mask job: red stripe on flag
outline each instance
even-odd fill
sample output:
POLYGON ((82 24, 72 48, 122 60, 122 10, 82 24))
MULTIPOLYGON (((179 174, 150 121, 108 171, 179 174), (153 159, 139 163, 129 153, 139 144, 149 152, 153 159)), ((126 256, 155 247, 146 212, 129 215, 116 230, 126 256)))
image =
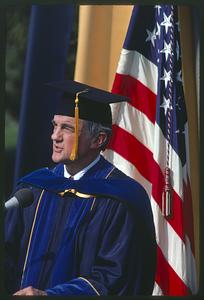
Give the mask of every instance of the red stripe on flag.
POLYGON ((129 75, 117 74, 116 72, 115 79, 113 85, 112 92, 115 93, 127 96, 131 98, 131 100, 130 104, 132 105, 145 114, 153 124, 155 123, 156 111, 156 95, 148 88, 141 83, 141 82, 134 78, 129 75))
MULTIPOLYGON (((162 210, 162 193, 164 185, 164 177, 159 166, 153 158, 153 153, 149 150, 133 136, 129 133, 123 129, 116 125, 113 125, 113 134, 110 142, 108 148, 113 150, 118 153, 128 161, 135 165, 138 170, 142 175, 145 178, 152 183, 152 194, 155 200, 162 210)), ((171 219, 167 219, 175 231, 180 237, 184 241, 183 227, 181 218, 183 213, 182 202, 180 198, 174 190, 173 193, 173 216, 171 219)))
POLYGON ((108 148, 110 148, 117 152, 133 164, 137 166, 137 168, 142 175, 148 180, 151 182, 151 166, 153 162, 153 156, 151 152, 141 143, 133 136, 123 129, 116 125, 113 125, 113 132, 111 140, 108 146, 108 148))
POLYGON ((161 250, 158 246, 157 248, 157 271, 155 280, 159 285, 165 295, 174 296, 178 296, 191 295, 191 293, 189 289, 182 280, 168 263, 161 250))

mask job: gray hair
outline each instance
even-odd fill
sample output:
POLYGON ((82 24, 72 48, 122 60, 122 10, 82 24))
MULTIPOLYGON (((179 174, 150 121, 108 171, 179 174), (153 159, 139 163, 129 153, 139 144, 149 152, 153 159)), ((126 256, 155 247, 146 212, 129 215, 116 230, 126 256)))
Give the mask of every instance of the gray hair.
POLYGON ((106 138, 104 142, 101 147, 102 152, 103 151, 105 150, 108 143, 110 139, 112 132, 112 126, 105 126, 101 124, 90 121, 86 121, 86 126, 88 130, 91 137, 92 138, 96 137, 97 138, 101 132, 107 133, 106 134, 106 138))

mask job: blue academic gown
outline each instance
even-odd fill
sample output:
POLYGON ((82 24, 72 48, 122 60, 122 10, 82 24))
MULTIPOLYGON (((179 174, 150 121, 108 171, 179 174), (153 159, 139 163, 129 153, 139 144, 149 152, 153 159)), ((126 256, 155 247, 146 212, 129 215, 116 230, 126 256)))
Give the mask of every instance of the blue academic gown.
POLYGON ((156 263, 156 245, 153 221, 150 203, 147 195, 143 188, 120 171, 102 157, 98 163, 88 170, 86 174, 79 180, 79 184, 85 182, 84 189, 95 195, 100 188, 100 195, 86 198, 80 197, 68 192, 63 197, 56 192, 62 181, 66 184, 69 180, 62 177, 64 171, 63 164, 58 164, 52 171, 44 170, 36 175, 29 175, 22 180, 18 188, 29 186, 34 193, 35 201, 31 206, 23 209, 12 209, 6 214, 5 237, 5 284, 7 293, 13 293, 22 288, 29 286, 46 291, 50 295, 123 295, 127 296, 142 295, 151 295, 153 288, 156 263), (106 179, 121 179, 134 185, 133 190, 127 186, 128 192, 122 185, 109 193, 109 185, 104 193, 101 183, 97 188, 97 180, 106 179), (58 181, 45 176, 46 171, 60 180, 58 181), (109 195, 115 194, 123 194, 122 198, 109 195), (35 177, 39 181, 36 185, 35 177), (124 199, 127 193, 128 200, 124 199), (86 179, 89 183, 87 189, 86 179), (58 183, 53 185, 54 180, 58 183))

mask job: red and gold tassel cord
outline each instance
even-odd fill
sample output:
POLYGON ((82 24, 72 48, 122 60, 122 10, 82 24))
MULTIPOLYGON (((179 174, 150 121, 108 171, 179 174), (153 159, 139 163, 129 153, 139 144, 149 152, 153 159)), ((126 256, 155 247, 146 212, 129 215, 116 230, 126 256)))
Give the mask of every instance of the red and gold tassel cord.
POLYGON ((86 90, 81 91, 77 93, 76 92, 75 105, 75 138, 74 143, 71 154, 70 155, 70 160, 74 161, 77 157, 78 147, 78 137, 79 131, 78 133, 79 129, 78 131, 79 123, 79 106, 78 108, 79 100, 78 98, 79 94, 89 91, 87 90, 89 89, 84 89, 86 90))
MULTIPOLYGON (((164 189, 162 195, 162 215, 168 218, 172 218, 173 217, 172 188, 170 177, 170 167, 169 169, 170 161, 170 154, 171 136, 171 132, 173 128, 172 124, 173 120, 172 117, 172 113, 173 85, 173 52, 170 53, 169 65, 170 69, 170 76, 171 78, 169 82, 169 92, 168 97, 170 101, 170 104, 168 108, 167 119, 167 150, 166 163, 166 167, 164 173, 165 182, 164 189)), ((170 38, 171 50, 172 52, 174 40, 174 35, 173 26, 171 26, 170 31, 170 38)), ((172 24, 174 23, 173 6, 171 6, 171 20, 172 24)))

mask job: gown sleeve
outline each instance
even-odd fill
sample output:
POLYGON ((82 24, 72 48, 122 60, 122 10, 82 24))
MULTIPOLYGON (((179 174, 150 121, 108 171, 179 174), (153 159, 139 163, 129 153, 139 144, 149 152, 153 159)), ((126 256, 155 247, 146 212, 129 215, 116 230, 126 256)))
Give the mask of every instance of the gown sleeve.
MULTIPOLYGON (((33 212, 32 212, 35 208, 36 203, 34 202, 31 206, 23 209, 19 207, 10 209, 5 212, 4 241, 4 272, 5 290, 10 294, 18 290, 20 284, 21 272, 23 262, 22 258, 23 256, 22 254, 26 246, 30 228, 32 223, 32 218, 33 212), (24 216, 25 212, 30 217, 25 220, 24 216)), ((13 194, 18 190, 29 186, 25 186, 21 183, 16 189, 13 194)), ((34 198, 38 196, 40 192, 39 190, 33 190, 34 198)))
POLYGON ((78 277, 66 283, 63 283, 47 290, 48 295, 98 295, 150 295, 152 292, 154 281, 156 246, 154 237, 149 234, 144 227, 140 218, 137 218, 131 210, 125 204, 115 200, 105 199, 101 199, 98 204, 81 230, 78 241, 78 273, 78 277))
POLYGON ((5 276, 4 274, 5 286, 6 290, 8 293, 12 293, 17 289, 17 285, 18 271, 17 269, 18 259, 20 251, 20 246, 21 234, 23 231, 23 221, 22 214, 20 209, 15 208, 10 210, 6 212, 5 221, 5 231, 4 235, 5 241, 4 246, 5 244, 4 251, 4 264, 5 276))

